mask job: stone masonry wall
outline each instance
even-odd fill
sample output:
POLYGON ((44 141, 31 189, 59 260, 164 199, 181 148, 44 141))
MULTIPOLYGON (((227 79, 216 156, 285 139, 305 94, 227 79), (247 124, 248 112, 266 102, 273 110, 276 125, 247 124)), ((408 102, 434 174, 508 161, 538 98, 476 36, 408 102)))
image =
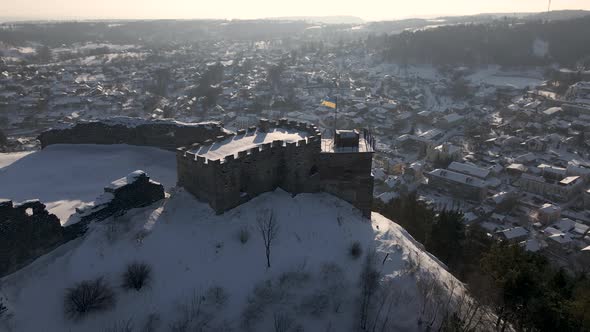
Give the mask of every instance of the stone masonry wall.
MULTIPOLYGON (((371 172, 373 152, 333 153, 321 151, 321 134, 315 126, 299 122, 282 120, 274 123, 262 119, 258 130, 264 131, 274 127, 294 129, 310 133, 306 139, 290 143, 275 141, 244 151, 226 157, 222 160, 209 160, 190 152, 185 147, 177 149, 178 183, 200 200, 207 201, 217 213, 222 213, 243 203, 260 194, 280 188, 293 194, 326 191, 350 203, 362 211, 363 215, 370 217, 373 195, 373 179, 371 172)), ((237 136, 255 132, 256 127, 237 132, 237 136)), ((199 148, 200 144, 194 144, 191 149, 199 148)), ((226 137, 219 137, 220 142, 226 137)), ((206 145, 214 143, 210 140, 206 145)))
POLYGON ((230 133, 223 128, 221 123, 186 124, 173 121, 151 121, 129 118, 116 118, 112 120, 88 122, 82 122, 72 126, 60 129, 51 129, 42 133, 38 138, 43 148, 53 144, 124 144, 144 146, 153 146, 165 149, 173 150, 178 147, 204 141, 222 135, 226 136, 230 133))
POLYGON ((0 200, 0 277, 15 271, 36 258, 46 253, 61 244, 73 238, 61 225, 59 220, 55 215, 51 214, 47 211, 46 206, 37 200, 32 200, 19 204, 15 204, 9 200, 0 200))
MULTIPOLYGON (((222 213, 243 203, 265 192, 272 191, 279 187, 294 194, 305 192, 316 192, 320 191, 318 166, 319 156, 321 149, 321 141, 320 134, 316 127, 300 122, 281 120, 277 123, 262 120, 259 129, 253 128, 240 131, 236 135, 246 135, 257 130, 267 130, 273 127, 295 129, 309 133, 307 139, 289 143, 279 140, 264 144, 248 150, 238 152, 236 157, 232 155, 226 157, 222 160, 208 160, 200 156, 196 156, 185 148, 177 149, 178 183, 200 200, 207 201, 217 213, 222 213)), ((193 144, 192 149, 199 146, 193 144)), ((225 136, 218 139, 225 140, 225 136)))
POLYGON ((364 216, 369 217, 372 209, 374 180, 371 174, 372 160, 373 154, 369 152, 363 153, 329 153, 327 152, 320 155, 319 169, 321 181, 321 190, 332 194, 350 203, 362 211, 364 216))
POLYGON ((105 192, 110 198, 101 204, 82 212, 80 211, 68 220, 74 224, 63 227, 57 217, 47 211, 46 206, 37 200, 32 200, 19 204, 15 204, 9 200, 0 200, 0 277, 13 272, 25 266, 37 258, 49 252, 58 246, 83 234, 89 222, 95 220, 102 220, 116 214, 123 213, 130 209, 149 205, 165 197, 164 189, 161 184, 151 181, 145 173, 140 172, 134 181, 116 188, 105 187, 105 192))
POLYGON ((79 210, 77 214, 73 216, 75 224, 67 227, 77 227, 81 233, 84 231, 87 224, 91 221, 101 221, 114 215, 122 214, 131 209, 147 206, 165 198, 165 191, 162 184, 152 181, 143 171, 135 171, 136 175, 134 179, 127 184, 117 188, 105 187, 105 194, 111 198, 102 203, 86 210, 81 211, 79 210))

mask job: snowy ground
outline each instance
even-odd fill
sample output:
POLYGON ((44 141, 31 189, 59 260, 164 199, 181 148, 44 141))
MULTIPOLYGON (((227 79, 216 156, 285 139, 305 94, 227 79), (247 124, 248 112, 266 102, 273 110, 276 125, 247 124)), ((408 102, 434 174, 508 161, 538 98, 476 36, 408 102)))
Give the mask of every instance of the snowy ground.
POLYGON ((18 152, 14 153, 0 153, 0 175, 3 171, 3 167, 4 168, 12 164, 18 160, 32 153, 33 152, 18 152))
POLYGON ((188 315, 193 326, 207 316, 208 331, 245 331, 245 321, 250 322, 250 331, 270 331, 275 317, 289 317, 307 331, 351 331, 358 317, 360 289, 359 280, 364 258, 351 258, 350 245, 358 240, 364 254, 376 249, 376 267, 381 273, 381 287, 377 295, 389 300, 389 313, 379 317, 391 317, 387 331, 422 331, 426 326, 418 324, 420 315, 429 322, 450 290, 457 296, 459 283, 398 225, 375 213, 370 221, 363 218, 357 209, 329 194, 305 194, 294 197, 280 190, 262 195, 220 216, 215 215, 207 204, 199 202, 183 190, 173 187, 176 180, 174 153, 148 147, 77 145, 56 145, 28 155, 0 155, 0 161, 6 166, 0 169, 0 196, 19 201, 38 197, 65 221, 77 205, 93 201, 110 182, 136 169, 143 169, 155 180, 163 183, 170 195, 164 200, 146 208, 131 210, 125 215, 92 225, 85 236, 70 242, 41 257, 25 268, 0 280, 0 295, 9 309, 0 321, 0 331, 115 331, 114 326, 130 324, 139 332, 150 317, 156 326, 155 331, 170 331, 172 325, 186 320, 188 315), (103 276, 116 292, 116 305, 110 310, 92 314, 80 320, 69 320, 63 312, 64 291, 78 282, 103 276), (149 288, 139 292, 122 290, 121 275, 128 263, 142 260, 153 268, 153 278, 149 288), (278 235, 271 251, 271 268, 267 269, 262 238, 257 229, 257 218, 272 210, 279 226, 278 235), (228 300, 212 303, 209 289, 221 287, 228 300), (444 290, 438 293, 424 280, 436 280, 444 290), (249 239, 243 244, 239 238, 240 231, 246 232, 249 239), (202 304, 198 313, 191 309, 196 302, 202 304))
POLYGON ((0 330, 17 331, 100 331, 129 322, 139 331, 150 315, 157 318, 157 331, 168 331, 174 322, 182 321, 182 314, 192 300, 206 298, 200 313, 210 313, 208 327, 226 326, 226 330, 243 331, 247 309, 256 317, 252 322, 252 331, 269 331, 278 313, 290 316, 307 331, 350 331, 358 314, 359 280, 363 258, 353 259, 349 253, 351 242, 359 241, 365 253, 376 248, 378 269, 382 274, 383 282, 388 282, 386 291, 396 295, 391 308, 390 330, 407 331, 424 330, 417 325, 422 299, 416 280, 429 274, 449 287, 455 280, 430 256, 422 251, 400 226, 377 214, 373 214, 371 223, 350 205, 328 194, 305 194, 294 197, 280 190, 265 194, 219 217, 205 204, 197 201, 189 194, 180 189, 171 192, 171 197, 150 207, 130 211, 127 215, 92 226, 86 236, 69 243, 42 257, 29 266, 1 280, 2 294, 8 301, 10 317, 0 324, 0 330), (64 317, 63 306, 63 291, 78 281, 104 276, 115 289, 117 302, 113 309, 93 314, 81 320, 71 321, 64 317), (148 262, 153 267, 153 281, 148 289, 138 293, 121 290, 121 275, 127 263, 138 260, 148 262), (256 227, 258 217, 271 209, 280 228, 271 252, 271 269, 266 268, 263 241, 256 227), (337 293, 330 293, 329 302, 339 298, 340 304, 335 311, 332 301, 321 313, 308 311, 317 305, 315 296, 331 288, 327 285, 338 284, 337 293), (213 287, 223 287, 228 299, 222 304, 210 304, 207 290, 213 287), (245 244, 241 243, 237 233, 245 228, 251 237, 245 244), (267 280, 268 287, 254 295, 254 288, 267 280))
POLYGON ((143 170, 156 181, 161 182, 167 189, 176 184, 176 162, 174 153, 155 148, 120 145, 105 146, 97 145, 53 145, 41 151, 29 154, 25 153, 0 154, 0 198, 7 198, 17 202, 32 199, 39 199, 64 223, 79 205, 92 202, 103 192, 103 188, 113 181, 136 170, 143 170))
POLYGON ((543 81, 543 76, 541 72, 533 69, 520 71, 504 71, 498 66, 489 66, 486 68, 482 68, 477 70, 472 74, 467 77, 467 79, 476 85, 483 83, 495 86, 511 86, 518 89, 523 89, 527 87, 532 88, 540 85, 543 81))

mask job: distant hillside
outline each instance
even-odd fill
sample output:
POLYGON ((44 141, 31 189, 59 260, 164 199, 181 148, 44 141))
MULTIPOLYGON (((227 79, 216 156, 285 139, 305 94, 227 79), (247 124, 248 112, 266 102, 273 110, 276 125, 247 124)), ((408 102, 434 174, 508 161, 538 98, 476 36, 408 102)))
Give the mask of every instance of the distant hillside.
POLYGON ((580 10, 562 10, 560 11, 552 11, 548 13, 543 12, 534 14, 531 14, 524 17, 525 19, 534 20, 542 19, 545 20, 567 20, 579 18, 584 17, 590 15, 590 11, 580 10))
POLYGON ((567 20, 529 20, 525 22, 518 19, 500 19, 484 24, 464 23, 450 25, 441 21, 440 26, 427 29, 420 29, 387 36, 371 36, 367 41, 367 46, 380 52, 383 60, 404 63, 425 63, 439 65, 468 65, 497 64, 507 66, 547 65, 553 63, 572 65, 590 56, 590 35, 582 32, 590 31, 590 16, 567 20))
POLYGON ((556 11, 531 13, 484 13, 475 15, 459 16, 447 16, 436 18, 453 22, 465 21, 464 22, 470 21, 473 22, 485 20, 493 20, 505 18, 513 18, 511 19, 520 18, 526 20, 536 20, 540 19, 547 20, 565 20, 574 19, 590 15, 590 11, 580 10, 560 10, 556 11))
POLYGON ((269 18, 269 20, 276 20, 299 21, 304 21, 312 23, 335 24, 361 24, 365 22, 364 20, 358 17, 352 16, 291 16, 287 17, 283 17, 269 18))

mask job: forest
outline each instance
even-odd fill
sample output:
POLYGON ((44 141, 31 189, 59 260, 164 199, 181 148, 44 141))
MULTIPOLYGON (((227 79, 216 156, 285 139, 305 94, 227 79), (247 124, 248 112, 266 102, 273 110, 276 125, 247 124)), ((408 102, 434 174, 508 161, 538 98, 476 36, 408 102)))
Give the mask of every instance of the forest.
POLYGON ((414 31, 405 31, 401 34, 389 35, 373 35, 368 37, 366 43, 368 48, 378 52, 382 61, 397 62, 404 64, 463 65, 477 65, 496 64, 504 66, 525 66, 557 64, 568 66, 574 66, 587 58, 590 53, 590 34, 581 32, 590 30, 590 16, 570 20, 520 22, 506 18, 487 24, 463 24, 442 26, 437 28, 414 31))
POLYGON ((403 227, 430 252, 447 265, 451 273, 467 285, 471 295, 481 303, 494 311, 497 316, 496 331, 508 331, 512 327, 519 331, 590 331, 590 281, 585 274, 575 274, 552 266, 545 257, 540 254, 526 251, 516 244, 495 241, 478 225, 466 227, 461 211, 435 210, 412 194, 392 201, 388 204, 377 203, 374 210, 398 223, 403 227))

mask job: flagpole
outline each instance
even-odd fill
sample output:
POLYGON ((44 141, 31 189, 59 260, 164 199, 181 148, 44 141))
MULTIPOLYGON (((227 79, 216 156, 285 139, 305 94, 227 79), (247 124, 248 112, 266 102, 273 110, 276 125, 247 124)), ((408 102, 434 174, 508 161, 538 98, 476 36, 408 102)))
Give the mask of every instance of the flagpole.
POLYGON ((336 95, 335 100, 335 114, 334 131, 334 135, 335 135, 337 128, 338 112, 338 98, 336 95))

